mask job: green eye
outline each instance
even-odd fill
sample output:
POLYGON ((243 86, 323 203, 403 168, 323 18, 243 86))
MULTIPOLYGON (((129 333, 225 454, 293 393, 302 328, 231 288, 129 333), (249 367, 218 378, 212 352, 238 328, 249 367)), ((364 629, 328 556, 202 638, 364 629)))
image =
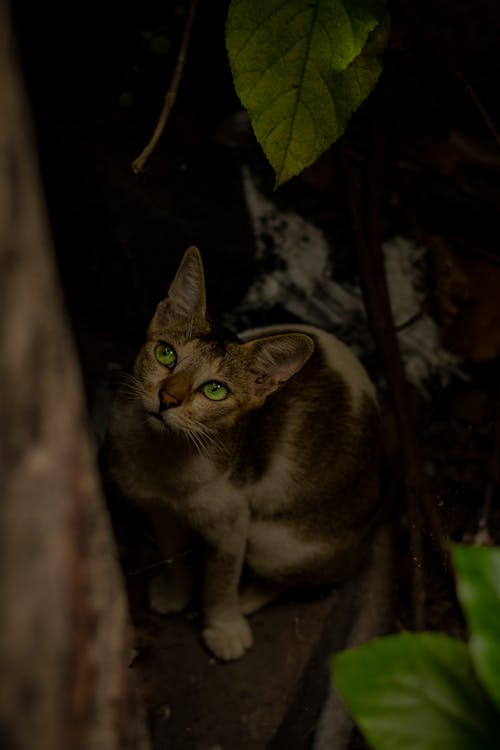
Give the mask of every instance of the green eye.
POLYGON ((218 401, 222 400, 226 398, 228 394, 228 388, 224 385, 216 381, 212 381, 207 383, 202 386, 202 392, 207 398, 211 400, 218 401))
POLYGON ((155 348, 155 355, 157 360, 164 366, 171 367, 175 365, 177 358, 175 350, 168 344, 164 343, 159 343, 155 348))

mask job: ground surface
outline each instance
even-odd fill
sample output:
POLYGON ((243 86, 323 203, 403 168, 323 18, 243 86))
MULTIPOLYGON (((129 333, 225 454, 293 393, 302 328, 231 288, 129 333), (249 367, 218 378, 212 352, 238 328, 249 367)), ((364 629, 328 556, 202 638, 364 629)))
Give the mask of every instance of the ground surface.
POLYGON ((246 750, 260 750, 265 747, 301 750, 310 747, 321 703, 326 694, 328 675, 326 655, 343 645, 351 611, 350 591, 335 592, 314 601, 278 603, 250 618, 254 636, 254 646, 242 660, 229 664, 218 663, 201 645, 199 617, 178 616, 146 623, 142 620, 137 622, 141 640, 141 650, 134 665, 142 679, 148 708, 152 717, 154 748, 172 747, 190 750, 208 750, 215 748, 246 750))

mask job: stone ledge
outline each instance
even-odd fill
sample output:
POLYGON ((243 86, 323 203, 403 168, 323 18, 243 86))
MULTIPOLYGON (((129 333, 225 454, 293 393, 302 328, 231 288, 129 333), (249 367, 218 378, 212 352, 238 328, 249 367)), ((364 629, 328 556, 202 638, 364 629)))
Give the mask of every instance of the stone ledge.
POLYGON ((205 650, 199 638, 200 627, 196 617, 184 615, 150 619, 142 651, 134 663, 143 687, 146 707, 151 718, 153 750, 305 750, 311 746, 318 715, 328 687, 328 655, 343 647, 354 610, 356 578, 340 588, 317 600, 277 602, 250 618, 254 636, 254 646, 241 660, 227 664, 220 663, 205 650))

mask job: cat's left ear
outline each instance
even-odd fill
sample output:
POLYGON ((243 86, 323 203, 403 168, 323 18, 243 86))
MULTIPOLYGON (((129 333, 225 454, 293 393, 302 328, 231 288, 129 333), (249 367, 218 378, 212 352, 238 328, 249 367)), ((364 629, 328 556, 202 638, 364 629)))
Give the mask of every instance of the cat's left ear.
POLYGON ((195 246, 191 246, 186 251, 174 278, 169 288, 167 296, 158 306, 155 318, 167 319, 172 315, 189 319, 206 317, 206 301, 204 271, 200 252, 195 246))
POLYGON ((242 348, 247 350, 249 357, 249 369, 254 377, 254 391, 256 396, 265 398, 296 374, 308 361, 314 350, 314 342, 312 338, 304 334, 298 333, 289 333, 260 338, 243 344, 242 348))
POLYGON ((206 317, 206 300, 204 271, 200 252, 196 246, 190 246, 186 251, 168 292, 167 299, 176 312, 187 317, 206 317))

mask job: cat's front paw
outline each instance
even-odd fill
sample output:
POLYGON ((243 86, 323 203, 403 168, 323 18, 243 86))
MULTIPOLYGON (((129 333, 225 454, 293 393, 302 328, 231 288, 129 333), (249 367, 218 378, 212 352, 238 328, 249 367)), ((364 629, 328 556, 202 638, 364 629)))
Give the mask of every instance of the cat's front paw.
POLYGON ((191 592, 189 587, 178 581, 174 583, 165 574, 159 574, 152 579, 149 584, 148 596, 151 609, 159 614, 169 614, 178 613, 185 609, 190 602, 191 592))
POLYGON ((211 624, 209 627, 205 628, 202 634, 204 642, 217 658, 226 661, 239 659, 251 646, 253 642, 252 633, 247 621, 243 616, 239 616, 232 619, 211 624))

